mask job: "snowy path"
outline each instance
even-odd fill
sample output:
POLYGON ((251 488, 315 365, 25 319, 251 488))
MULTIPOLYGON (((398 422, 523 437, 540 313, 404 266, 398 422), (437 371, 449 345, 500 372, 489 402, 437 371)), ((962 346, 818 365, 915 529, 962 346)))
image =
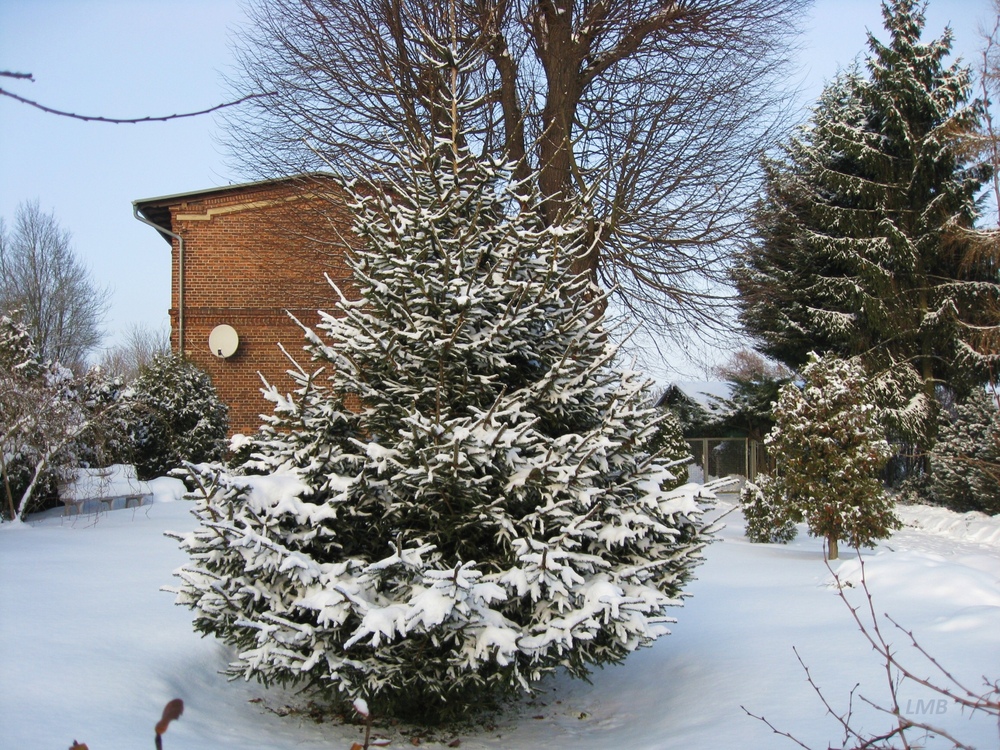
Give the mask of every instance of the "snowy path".
MULTIPOLYGON (((168 750, 285 749, 348 750, 359 735, 355 728, 274 713, 295 698, 251 684, 229 683, 217 673, 227 660, 224 648, 192 632, 188 611, 174 606, 170 595, 158 591, 184 559, 162 531, 191 528, 186 502, 158 502, 151 506, 65 520, 51 515, 22 530, 0 529, 0 740, 3 749, 67 748, 74 737, 96 750, 151 748, 152 728, 166 700, 181 696, 187 709, 163 739, 168 750)), ((592 685, 560 678, 546 683, 540 696, 491 729, 460 734, 461 747, 471 750, 513 748, 561 750, 771 748, 796 747, 744 713, 741 704, 819 749, 841 737, 805 680, 791 647, 795 645, 835 707, 844 707, 853 682, 862 680, 861 694, 880 701, 886 697, 879 666, 830 584, 818 541, 803 535, 789 546, 750 545, 742 535, 742 518, 733 514, 689 589, 694 596, 678 613, 673 635, 632 656, 625 665, 596 672, 592 685)), ((903 517, 922 528, 907 527, 878 549, 865 553, 867 576, 878 607, 915 632, 926 648, 976 688, 983 673, 1000 679, 1000 518, 961 518, 937 509, 905 508, 903 517)), ((905 687, 899 697, 980 749, 1000 748, 1000 729, 988 719, 968 719, 952 706, 941 708, 926 695, 905 687)), ((846 579, 857 583, 857 561, 848 554, 838 568, 846 579)), ((858 708, 859 719, 876 731, 885 724, 858 708)), ((409 740, 396 735, 392 747, 409 747, 409 740)))

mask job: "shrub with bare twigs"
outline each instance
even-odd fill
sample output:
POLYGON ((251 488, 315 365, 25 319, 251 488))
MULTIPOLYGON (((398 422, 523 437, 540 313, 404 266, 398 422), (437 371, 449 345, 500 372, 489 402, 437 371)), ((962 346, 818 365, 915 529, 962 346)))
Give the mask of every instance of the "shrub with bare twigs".
MULTIPOLYGON (((956 750, 974 750, 973 746, 962 741, 955 733, 912 714, 903 704, 900 696, 905 685, 920 686, 935 696, 934 701, 956 706, 971 713, 983 713, 996 717, 998 721, 998 740, 1000 740, 1000 679, 985 677, 978 691, 959 678, 921 645, 913 631, 905 628, 886 612, 879 618, 867 581, 864 559, 858 554, 861 567, 860 586, 865 598, 861 604, 853 605, 844 592, 851 585, 829 566, 839 597, 848 609, 854 622, 883 665, 886 696, 875 700, 857 692, 860 682, 850 691, 846 710, 838 712, 814 679, 810 670, 797 649, 793 649, 810 685, 828 712, 840 725, 843 735, 840 746, 844 750, 908 750, 922 746, 915 743, 927 735, 934 735, 947 739, 956 750), (889 641, 883 629, 884 621, 906 636, 911 650, 916 652, 931 669, 931 676, 926 676, 901 658, 898 652, 889 641), (859 728, 854 712, 856 698, 889 719, 887 726, 881 731, 873 733, 859 728)), ((788 739, 806 750, 811 748, 789 732, 780 729, 763 716, 757 715, 742 706, 747 715, 764 723, 775 733, 788 739)))

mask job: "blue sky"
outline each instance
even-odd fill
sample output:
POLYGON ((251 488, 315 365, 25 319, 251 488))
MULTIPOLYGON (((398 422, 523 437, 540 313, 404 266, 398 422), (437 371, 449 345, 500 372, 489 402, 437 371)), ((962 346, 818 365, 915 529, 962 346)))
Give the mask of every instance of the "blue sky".
MULTIPOLYGON (((101 283, 112 287, 112 303, 106 322, 109 345, 115 343, 131 322, 166 328, 169 303, 169 248, 156 232, 132 218, 132 200, 208 188, 242 181, 242 176, 226 166, 219 123, 213 116, 138 125, 87 123, 43 113, 0 96, 0 214, 10 223, 19 202, 36 199, 72 233, 74 249, 101 283)), ((240 0, 0 0, 0 70, 33 73, 35 83, 0 79, 0 87, 61 110, 114 117, 154 116, 204 109, 228 100, 221 74, 231 66, 230 32, 244 21, 240 0)), ((824 81, 866 49, 866 29, 883 39, 879 0, 817 0, 806 22, 799 55, 800 104, 807 105, 819 91, 824 81)), ((973 61, 980 45, 977 28, 990 21, 991 0, 930 0, 925 38, 936 37, 949 22, 956 35, 956 52, 973 61)), ((697 366, 678 363, 683 373, 696 374, 697 366)))

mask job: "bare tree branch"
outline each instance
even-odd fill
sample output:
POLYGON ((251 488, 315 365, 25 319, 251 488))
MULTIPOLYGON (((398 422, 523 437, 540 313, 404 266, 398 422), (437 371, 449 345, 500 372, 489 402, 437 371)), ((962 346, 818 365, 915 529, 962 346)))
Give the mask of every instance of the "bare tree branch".
POLYGON ((786 731, 778 729, 775 725, 763 716, 754 714, 745 707, 741 705, 740 707, 749 717, 760 721, 770 728, 774 734, 787 738, 805 750, 811 750, 811 748, 803 743, 790 733, 786 731))
MULTIPOLYGON (((274 92, 249 94, 237 100, 217 105, 200 111, 162 116, 148 116, 136 118, 112 118, 101 116, 83 115, 55 109, 0 88, 0 96, 5 96, 50 114, 91 122, 100 122, 114 124, 135 124, 151 122, 162 122, 177 119, 200 116, 238 105, 250 100, 273 96, 274 92)), ((33 79, 30 74, 20 74, 0 73, 9 77, 33 79)))
MULTIPOLYGON (((887 614, 882 615, 909 638, 911 647, 931 663, 945 680, 941 681, 919 676, 902 662, 881 632, 872 595, 868 585, 864 560, 859 552, 861 587, 866 600, 864 605, 852 605, 845 594, 845 588, 852 584, 843 581, 837 572, 827 563, 840 599, 848 609, 855 624, 870 645, 884 667, 890 707, 859 695, 863 702, 879 712, 892 717, 893 725, 881 734, 875 735, 857 730, 853 717, 853 700, 858 684, 851 691, 847 710, 843 715, 834 711, 823 691, 814 680, 809 668, 795 648, 793 649, 810 685, 830 715, 836 719, 844 731, 843 746, 857 750, 870 749, 889 750, 898 746, 905 750, 913 747, 907 733, 916 730, 945 738, 958 750, 975 750, 948 731, 926 721, 915 720, 905 716, 899 704, 899 690, 904 683, 909 682, 923 686, 942 698, 973 712, 982 712, 1000 719, 1000 681, 992 682, 983 677, 988 690, 980 696, 965 686, 921 645, 912 632, 903 628, 887 614), (864 617, 859 613, 862 608, 866 611, 864 617)), ((789 733, 778 729, 769 721, 741 707, 750 716, 764 723, 775 733, 787 738, 804 748, 809 747, 789 733)))
POLYGON ((801 16, 804 0, 460 0, 447 3, 403 0, 259 0, 248 5, 249 22, 235 50, 240 73, 230 81, 236 95, 270 90, 277 94, 228 113, 233 160, 252 177, 288 176, 329 168, 346 176, 392 171, 394 149, 422 137, 447 136, 434 130, 446 120, 433 110, 444 82, 424 49, 430 38, 481 59, 460 81, 471 107, 463 124, 484 152, 512 161, 515 180, 533 180, 544 198, 539 212, 547 223, 558 223, 575 201, 586 200, 590 249, 577 266, 615 295, 614 309, 659 333, 713 325, 730 302, 726 270, 735 243, 748 229, 743 215, 757 194, 758 158, 785 125, 791 99, 783 88, 789 41, 801 16))

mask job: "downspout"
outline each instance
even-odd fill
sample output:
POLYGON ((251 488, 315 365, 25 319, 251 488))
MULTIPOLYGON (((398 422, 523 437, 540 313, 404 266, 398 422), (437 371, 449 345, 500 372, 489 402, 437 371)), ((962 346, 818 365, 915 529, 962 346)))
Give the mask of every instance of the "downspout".
POLYGON ((184 255, 185 247, 183 237, 149 220, 140 213, 137 203, 133 202, 133 212, 136 219, 145 224, 152 227, 162 234, 167 235, 178 241, 178 342, 179 354, 183 359, 185 351, 184 346, 184 255))

